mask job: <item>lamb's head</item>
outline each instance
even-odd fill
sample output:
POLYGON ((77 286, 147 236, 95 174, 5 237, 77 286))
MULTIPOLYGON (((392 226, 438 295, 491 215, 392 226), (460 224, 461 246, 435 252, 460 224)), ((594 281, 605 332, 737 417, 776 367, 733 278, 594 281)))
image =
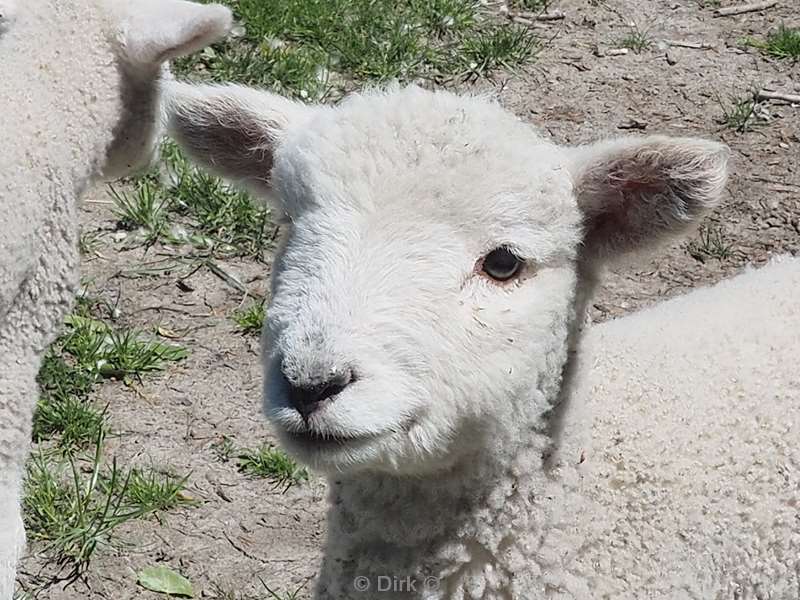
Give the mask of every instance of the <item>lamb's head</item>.
POLYGON ((614 140, 582 148, 556 147, 491 101, 413 88, 353 96, 335 108, 304 106, 267 93, 236 87, 195 87, 175 85, 168 103, 171 132, 197 159, 219 173, 275 198, 275 209, 284 218, 283 240, 273 265, 272 292, 264 338, 266 410, 290 452, 323 471, 378 469, 417 474, 443 468, 469 453, 519 444, 556 400, 581 275, 599 261, 649 245, 682 230, 718 201, 725 178, 727 152, 722 145, 700 140, 654 137, 614 140))
POLYGON ((164 79, 170 77, 166 64, 170 60, 190 54, 218 40, 228 31, 232 20, 230 10, 220 5, 209 4, 205 5, 179 0, 98 0, 108 12, 108 39, 116 59, 115 67, 118 75, 121 106, 120 118, 113 132, 113 140, 107 149, 104 164, 100 166, 103 178, 115 179, 146 166, 151 162, 159 139, 161 121, 160 100, 160 87, 164 79))

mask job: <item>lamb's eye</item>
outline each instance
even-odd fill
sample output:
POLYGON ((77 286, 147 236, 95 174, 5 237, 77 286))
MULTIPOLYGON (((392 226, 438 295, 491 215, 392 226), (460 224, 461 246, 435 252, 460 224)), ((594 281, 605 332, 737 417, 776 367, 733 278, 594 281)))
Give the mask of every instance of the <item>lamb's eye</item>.
POLYGON ((494 280, 503 282, 509 280, 519 273, 524 263, 522 259, 514 254, 511 250, 505 247, 501 247, 494 250, 485 256, 482 265, 482 271, 494 280))

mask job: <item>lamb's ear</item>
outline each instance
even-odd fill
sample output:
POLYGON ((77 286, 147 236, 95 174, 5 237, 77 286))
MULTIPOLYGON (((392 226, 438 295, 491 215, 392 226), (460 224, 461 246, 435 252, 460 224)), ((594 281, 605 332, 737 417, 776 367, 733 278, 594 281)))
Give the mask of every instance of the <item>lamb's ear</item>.
POLYGON ((168 81, 164 89, 168 132, 195 160, 217 174, 253 188, 257 193, 269 190, 274 151, 290 127, 302 126, 318 109, 265 91, 234 85, 204 85, 198 86, 168 81))
POLYGON ((111 0, 117 12, 116 17, 119 29, 118 36, 123 55, 129 64, 145 69, 160 65, 169 60, 195 52, 223 37, 231 27, 232 21, 231 10, 218 4, 200 4, 179 0, 111 0))
POLYGON ((570 168, 573 176, 578 203, 584 215, 584 258, 590 262, 601 261, 644 249, 684 232, 720 201, 727 176, 728 148, 721 144, 701 139, 648 136, 616 139, 572 149, 570 168))

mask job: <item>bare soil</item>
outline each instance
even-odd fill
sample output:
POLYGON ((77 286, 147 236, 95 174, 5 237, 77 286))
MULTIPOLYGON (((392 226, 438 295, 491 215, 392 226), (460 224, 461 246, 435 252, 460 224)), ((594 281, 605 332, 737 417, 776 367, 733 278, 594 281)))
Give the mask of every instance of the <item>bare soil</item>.
MULTIPOLYGON (((158 323, 191 351, 189 359, 132 389, 113 382, 102 387, 99 403, 108 404, 115 435, 108 450, 130 464, 168 466, 191 475, 189 492, 201 504, 168 513, 163 520, 131 523, 122 534, 131 545, 98 552, 87 579, 65 589, 57 585, 38 594, 52 600, 159 598, 136 585, 136 570, 163 561, 190 579, 201 598, 267 598, 260 580, 282 594, 304 586, 297 598, 310 598, 325 533, 326 484, 318 476, 286 491, 238 472, 234 461, 221 461, 214 447, 227 435, 238 446, 255 446, 274 437, 260 411, 262 378, 257 338, 239 334, 229 316, 242 302, 243 294, 203 268, 178 285, 179 271, 132 279, 128 275, 169 250, 162 248, 123 250, 107 198, 101 189, 83 206, 84 231, 98 231, 104 246, 83 264, 84 278, 92 281, 92 292, 118 307, 121 323, 151 328, 158 323)), ((732 176, 723 204, 705 223, 730 247, 728 258, 692 258, 685 241, 659 252, 635 268, 622 268, 610 273, 591 310, 594 321, 613 317, 729 276, 748 264, 762 264, 774 255, 800 250, 800 107, 774 102, 763 105, 765 120, 755 119, 745 133, 721 126, 718 121, 723 111, 718 100, 747 96, 753 86, 800 94, 800 64, 770 59, 741 43, 746 36, 762 37, 781 23, 800 26, 796 0, 783 0, 770 10, 715 19, 713 7, 696 0, 605 1, 563 0, 551 7, 565 12, 566 20, 535 25, 549 41, 536 62, 514 73, 502 73, 476 86, 494 91, 505 106, 561 143, 578 143, 605 136, 639 132, 705 136, 725 141, 733 150, 732 176), (629 34, 631 21, 647 34, 653 45, 639 54, 601 56, 629 34), (710 50, 667 46, 667 41, 710 43, 710 50)), ((255 293, 266 293, 269 265, 234 259, 219 263, 255 293)), ((22 588, 34 589, 41 560, 35 549, 21 567, 22 588)))

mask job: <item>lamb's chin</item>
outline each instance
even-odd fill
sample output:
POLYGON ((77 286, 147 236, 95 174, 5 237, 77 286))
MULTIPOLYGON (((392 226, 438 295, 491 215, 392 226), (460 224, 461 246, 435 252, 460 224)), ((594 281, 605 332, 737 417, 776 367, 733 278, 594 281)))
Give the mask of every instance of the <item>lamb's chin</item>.
POLYGON ((379 434, 355 436, 347 436, 325 435, 309 431, 294 432, 282 429, 279 434, 282 445, 290 455, 316 471, 327 474, 337 474, 357 471, 373 467, 382 462, 381 457, 394 434, 390 432, 379 434))

